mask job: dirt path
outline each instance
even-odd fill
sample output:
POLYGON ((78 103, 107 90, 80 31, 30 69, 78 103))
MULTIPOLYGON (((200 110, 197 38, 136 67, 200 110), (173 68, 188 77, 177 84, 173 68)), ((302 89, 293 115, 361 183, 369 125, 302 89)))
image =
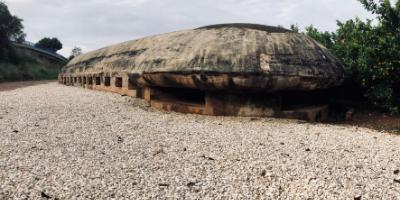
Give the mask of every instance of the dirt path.
POLYGON ((47 80, 45 81, 28 81, 16 82, 12 82, 0 83, 0 92, 5 91, 16 90, 14 89, 20 88, 42 84, 51 83, 51 82, 55 82, 55 80, 47 80))

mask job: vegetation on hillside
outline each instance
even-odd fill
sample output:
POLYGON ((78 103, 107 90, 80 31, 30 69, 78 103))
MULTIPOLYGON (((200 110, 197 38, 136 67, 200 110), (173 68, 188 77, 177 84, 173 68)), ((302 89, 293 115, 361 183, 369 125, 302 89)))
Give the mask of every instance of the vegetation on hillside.
MULTIPOLYGON (((347 78, 352 81, 365 91, 365 97, 374 105, 392 113, 398 113, 400 105, 400 0, 397 0, 395 4, 391 4, 390 0, 359 0, 366 9, 377 16, 376 21, 369 20, 363 21, 357 18, 343 22, 337 21, 338 28, 334 33, 320 31, 312 26, 306 27, 305 34, 313 38, 321 43, 331 50, 337 57, 339 57, 345 66, 347 78)), ((300 30, 295 24, 290 27, 294 31, 300 30)))
POLYGON ((18 81, 27 80, 52 80, 57 78, 59 71, 57 68, 50 68, 33 60, 26 59, 28 60, 19 61, 18 63, 13 63, 0 61, 0 82, 18 81))
MULTIPOLYGON (((26 34, 22 31, 24 27, 22 23, 23 20, 11 14, 6 4, 0 1, 0 82, 9 81, 32 80, 42 80, 57 79, 58 71, 57 67, 51 66, 46 66, 40 63, 34 59, 25 57, 18 55, 12 46, 11 42, 24 42, 26 34)), ((54 52, 62 48, 62 44, 58 40, 53 38, 51 44, 50 49, 54 49, 54 52)))

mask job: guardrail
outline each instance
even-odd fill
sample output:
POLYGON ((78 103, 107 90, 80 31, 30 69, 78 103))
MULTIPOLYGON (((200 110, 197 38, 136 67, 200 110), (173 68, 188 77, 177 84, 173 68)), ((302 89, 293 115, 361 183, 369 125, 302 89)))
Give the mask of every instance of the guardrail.
POLYGON ((51 51, 43 48, 39 48, 35 46, 35 44, 31 42, 26 41, 21 43, 13 42, 11 43, 14 45, 20 47, 31 49, 47 55, 52 57, 56 58, 61 61, 67 61, 68 59, 61 55, 51 51))

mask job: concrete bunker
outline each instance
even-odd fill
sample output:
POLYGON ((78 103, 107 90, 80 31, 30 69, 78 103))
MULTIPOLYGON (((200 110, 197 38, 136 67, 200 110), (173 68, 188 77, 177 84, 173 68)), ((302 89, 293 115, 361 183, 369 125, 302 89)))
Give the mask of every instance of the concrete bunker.
POLYGON ((323 94, 326 89, 341 85, 344 77, 344 71, 339 61, 325 47, 303 34, 295 33, 283 28, 252 24, 221 24, 164 34, 131 41, 111 46, 76 57, 62 70, 61 75, 69 74, 77 77, 83 74, 95 77, 95 89, 113 92, 134 97, 144 98, 153 107, 169 111, 210 115, 241 116, 298 118, 312 121, 325 120, 328 111, 327 100, 323 94))

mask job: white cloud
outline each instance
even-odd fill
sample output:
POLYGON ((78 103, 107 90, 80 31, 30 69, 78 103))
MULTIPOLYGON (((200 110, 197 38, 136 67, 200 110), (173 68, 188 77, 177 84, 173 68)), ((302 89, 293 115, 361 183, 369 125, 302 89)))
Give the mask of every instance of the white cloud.
POLYGON ((141 6, 140 5, 145 3, 149 1, 150 0, 121 0, 119 1, 113 1, 114 4, 119 5, 133 7, 141 6))
POLYGON ((243 22, 289 26, 296 23, 301 27, 313 24, 320 29, 332 31, 336 28, 336 19, 345 20, 358 16, 362 18, 371 17, 356 0, 282 0, 278 1, 273 0, 161 0, 80 0, 5 0, 12 13, 24 19, 25 31, 28 35, 27 39, 34 42, 46 36, 57 37, 64 43, 64 49, 60 52, 67 56, 74 46, 81 46, 85 52, 112 44, 150 35, 213 24, 233 22, 243 22))

